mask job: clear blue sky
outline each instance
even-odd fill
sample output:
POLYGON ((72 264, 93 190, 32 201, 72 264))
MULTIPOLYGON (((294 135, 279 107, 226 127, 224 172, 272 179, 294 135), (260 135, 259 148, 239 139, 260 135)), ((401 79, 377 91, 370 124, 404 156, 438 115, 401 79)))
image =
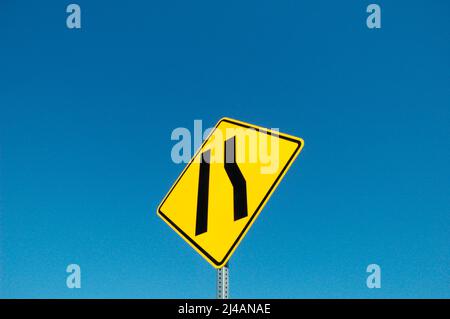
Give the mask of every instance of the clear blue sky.
POLYGON ((279 130, 305 139, 305 147, 231 260, 231 293, 232 297, 311 298, 450 297, 450 6, 448 1, 374 1, 382 6, 382 29, 370 30, 365 26, 367 1, 77 1, 82 7, 82 30, 68 30, 65 25, 67 1, 0 1, 0 297, 143 297, 215 298, 215 270, 156 216, 156 207, 184 167, 171 161, 171 131, 178 126, 192 128, 194 119, 202 119, 205 126, 213 126, 223 115, 279 130), (367 264, 378 263, 382 269, 382 289, 368 290, 365 285, 367 264), (82 268, 82 289, 66 289, 66 265, 77 262, 82 268))

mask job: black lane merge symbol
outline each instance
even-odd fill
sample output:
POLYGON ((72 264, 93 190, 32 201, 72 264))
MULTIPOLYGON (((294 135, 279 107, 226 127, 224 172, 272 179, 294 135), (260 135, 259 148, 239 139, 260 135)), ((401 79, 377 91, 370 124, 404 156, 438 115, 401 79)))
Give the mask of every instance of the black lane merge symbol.
MULTIPOLYGON (((225 170, 232 184, 233 188, 234 221, 244 218, 248 216, 247 198, 246 181, 236 162, 236 150, 235 137, 232 137, 224 142, 224 164, 225 170)), ((199 178, 197 205, 196 229, 195 236, 199 235, 207 231, 208 207, 209 184, 210 166, 210 150, 209 150, 202 153, 201 158, 199 178)))

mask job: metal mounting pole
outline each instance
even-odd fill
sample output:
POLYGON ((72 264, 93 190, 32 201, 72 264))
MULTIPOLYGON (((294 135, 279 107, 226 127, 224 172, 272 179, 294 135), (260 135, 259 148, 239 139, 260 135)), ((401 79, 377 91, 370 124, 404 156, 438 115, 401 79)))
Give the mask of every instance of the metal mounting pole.
POLYGON ((217 270, 217 299, 228 299, 229 297, 229 267, 228 262, 225 266, 217 270))

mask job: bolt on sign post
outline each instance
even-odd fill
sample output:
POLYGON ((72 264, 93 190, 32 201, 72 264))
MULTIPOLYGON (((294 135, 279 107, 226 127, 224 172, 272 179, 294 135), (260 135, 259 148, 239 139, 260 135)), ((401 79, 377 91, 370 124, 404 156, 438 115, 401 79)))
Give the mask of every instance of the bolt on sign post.
POLYGON ((262 209, 300 152, 304 144, 302 139, 258 126, 223 117, 216 125, 208 137, 184 169, 158 207, 158 215, 193 248, 215 268, 222 268, 227 262, 260 213, 262 209))

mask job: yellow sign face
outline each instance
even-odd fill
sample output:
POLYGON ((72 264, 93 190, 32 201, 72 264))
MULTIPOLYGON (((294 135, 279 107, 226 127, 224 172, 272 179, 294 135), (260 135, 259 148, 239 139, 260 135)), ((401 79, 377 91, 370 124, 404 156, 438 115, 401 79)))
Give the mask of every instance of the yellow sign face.
POLYGON ((223 118, 217 124, 203 144, 185 168, 159 206, 157 214, 201 255, 216 268, 223 267, 227 262, 260 213, 265 204, 303 147, 303 139, 228 118, 223 118))

